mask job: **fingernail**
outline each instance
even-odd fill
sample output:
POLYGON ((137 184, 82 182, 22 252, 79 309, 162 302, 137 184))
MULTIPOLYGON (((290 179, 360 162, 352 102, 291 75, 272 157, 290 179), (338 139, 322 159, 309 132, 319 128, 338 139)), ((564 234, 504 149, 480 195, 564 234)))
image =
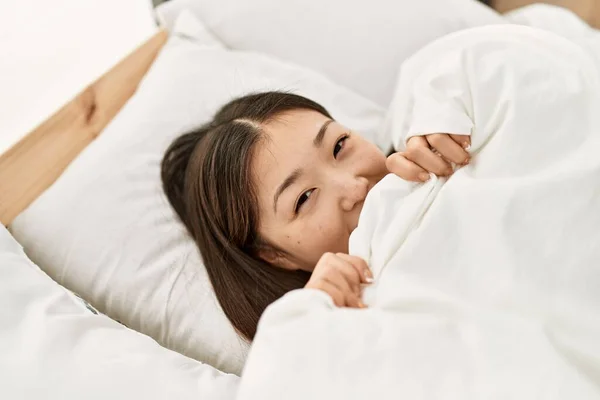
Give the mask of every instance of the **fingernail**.
POLYGON ((367 276, 365 279, 366 283, 370 284, 374 282, 374 278, 367 276))
POLYGON ((360 300, 359 299, 358 304, 359 308, 367 308, 367 306, 360 300))
POLYGON ((418 176, 421 181, 424 182, 428 181, 430 179, 430 175, 427 173, 423 173, 425 172, 421 173, 418 176))
POLYGON ((463 142, 463 143, 462 147, 466 150, 468 150, 466 151, 470 150, 471 147, 469 142, 463 142))
POLYGON ((468 158, 460 165, 466 165, 470 162, 470 158, 468 158))
POLYGON ((365 277, 365 281, 368 283, 372 283, 374 282, 374 278, 372 272, 368 269, 367 268, 364 272, 365 277))

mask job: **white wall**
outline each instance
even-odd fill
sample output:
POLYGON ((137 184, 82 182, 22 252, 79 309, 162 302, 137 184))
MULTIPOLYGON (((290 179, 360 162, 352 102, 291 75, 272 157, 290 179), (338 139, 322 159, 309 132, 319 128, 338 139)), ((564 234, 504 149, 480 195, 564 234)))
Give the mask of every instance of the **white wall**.
POLYGON ((83 89, 157 31, 151 12, 151 0, 0 0, 0 154, 37 126, 83 89))

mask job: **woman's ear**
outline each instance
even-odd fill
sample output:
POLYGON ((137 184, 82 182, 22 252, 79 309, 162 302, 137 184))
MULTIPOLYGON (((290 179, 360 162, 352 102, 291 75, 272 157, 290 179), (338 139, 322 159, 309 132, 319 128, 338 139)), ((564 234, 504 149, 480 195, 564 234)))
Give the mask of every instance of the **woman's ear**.
POLYGON ((302 269, 299 264, 293 261, 288 255, 283 252, 273 248, 269 246, 264 246, 259 249, 257 253, 258 257, 271 264, 280 268, 291 270, 297 270, 302 269))

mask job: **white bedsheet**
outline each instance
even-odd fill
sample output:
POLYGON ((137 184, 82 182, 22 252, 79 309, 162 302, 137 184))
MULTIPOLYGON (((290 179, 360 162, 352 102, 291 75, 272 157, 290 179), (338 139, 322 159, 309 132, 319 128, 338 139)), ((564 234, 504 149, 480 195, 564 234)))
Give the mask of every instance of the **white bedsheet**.
POLYGON ((438 132, 472 133, 474 161, 446 181, 435 178, 419 187, 389 175, 370 192, 350 244, 351 253, 365 258, 374 270, 377 282, 364 291, 367 310, 336 309, 327 295, 314 289, 291 292, 265 311, 243 374, 238 399, 535 399, 600 399, 600 68, 584 47, 552 34, 524 27, 492 26, 453 34, 425 48, 403 66, 388 124, 400 148, 408 135, 438 132))
POLYGON ((239 378, 162 347, 155 341, 95 312, 91 307, 56 283, 27 258, 21 245, 0 224, 0 399, 29 400, 39 399, 50 400, 130 400, 134 399, 153 400, 186 400, 209 399, 229 400, 235 398, 239 378))

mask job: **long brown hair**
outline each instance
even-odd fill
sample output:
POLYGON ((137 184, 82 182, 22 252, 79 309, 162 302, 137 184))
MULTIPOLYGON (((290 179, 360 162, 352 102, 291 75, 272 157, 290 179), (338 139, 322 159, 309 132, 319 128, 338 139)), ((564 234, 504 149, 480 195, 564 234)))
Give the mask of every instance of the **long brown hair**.
POLYGON ((255 145, 265 138, 260 126, 285 112, 296 109, 313 110, 331 118, 326 109, 313 101, 298 95, 282 92, 265 92, 252 94, 233 100, 221 108, 210 122, 175 139, 168 149, 162 161, 161 172, 163 187, 169 201, 199 248, 203 261, 217 298, 225 314, 237 331, 250 342, 254 338, 260 316, 267 306, 291 290, 304 287, 310 276, 309 272, 286 270, 273 265, 258 257, 258 249, 265 248, 276 250, 262 239, 257 231, 259 218, 256 191, 252 184, 251 162, 255 145))

